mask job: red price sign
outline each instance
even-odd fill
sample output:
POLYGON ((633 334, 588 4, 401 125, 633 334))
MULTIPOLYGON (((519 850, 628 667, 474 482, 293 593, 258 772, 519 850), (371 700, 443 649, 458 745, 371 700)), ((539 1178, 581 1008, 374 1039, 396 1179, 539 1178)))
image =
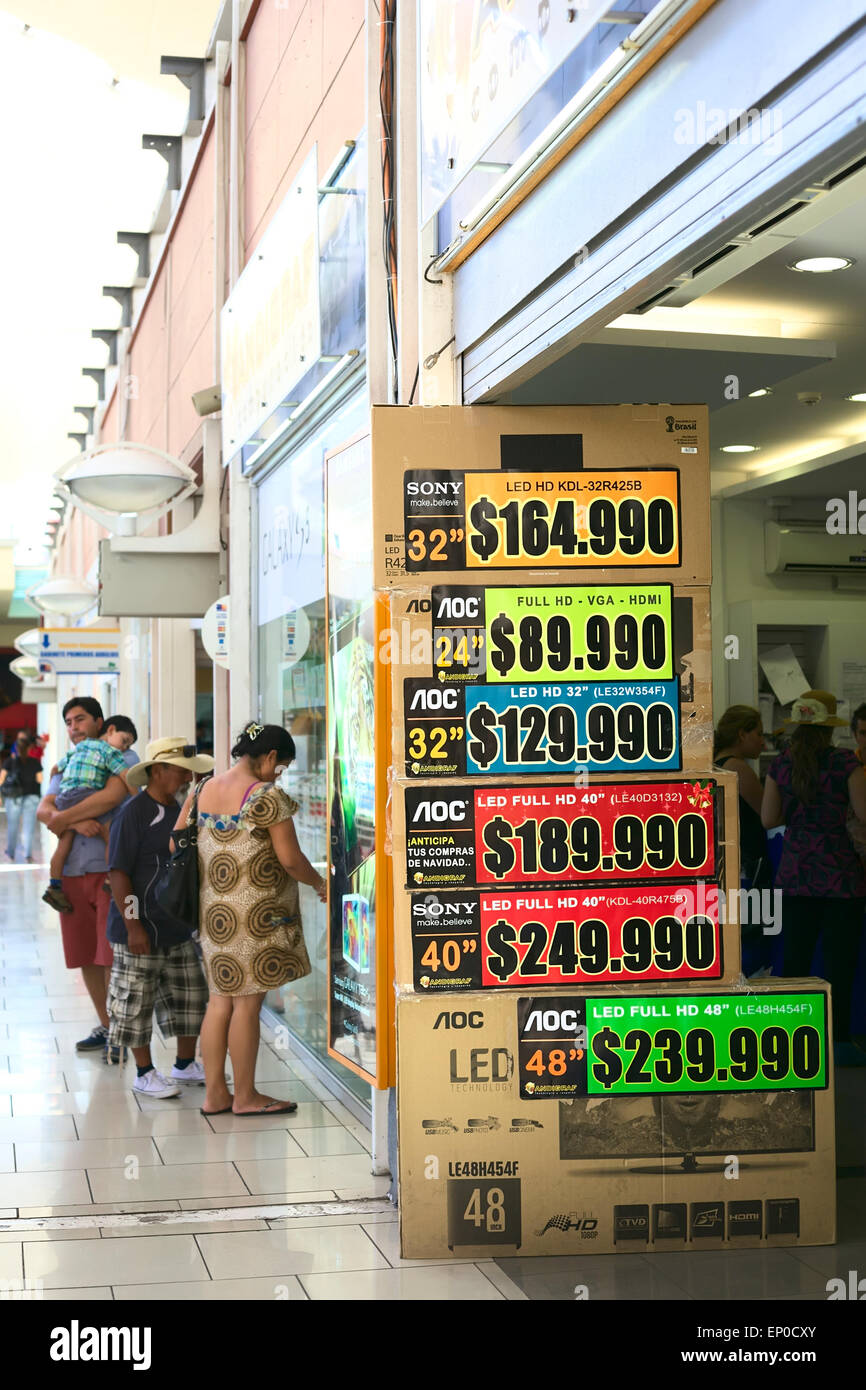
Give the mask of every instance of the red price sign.
POLYGON ((528 983, 549 985, 667 980, 718 979, 723 974, 717 892, 698 893, 698 885, 676 888, 650 889, 631 886, 614 889, 480 894, 481 977, 483 986, 522 986, 528 983))
POLYGON ((715 782, 681 780, 661 782, 641 781, 594 782, 591 787, 545 785, 481 789, 457 784, 447 794, 412 788, 405 791, 408 885, 438 887, 566 884, 570 883, 715 878, 722 868, 716 838, 722 819, 721 791, 715 782))

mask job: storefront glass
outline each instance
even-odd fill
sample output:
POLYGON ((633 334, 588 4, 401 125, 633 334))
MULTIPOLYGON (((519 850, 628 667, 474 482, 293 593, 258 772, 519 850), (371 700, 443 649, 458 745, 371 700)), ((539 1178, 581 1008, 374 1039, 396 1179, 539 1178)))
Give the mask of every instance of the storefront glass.
MULTIPOLYGON (((326 452, 361 429, 367 412, 363 397, 340 411, 314 438, 278 464, 257 489, 257 549, 254 563, 258 626, 259 718, 288 728, 296 745, 296 760, 280 783, 298 805, 295 824, 300 845, 320 873, 327 874, 329 823, 327 794, 326 669, 328 634, 324 525, 324 460, 326 452)), ((267 996, 267 1006, 282 1015, 291 1032, 359 1098, 369 1102, 370 1086, 328 1056, 328 968, 329 938, 327 909, 308 887, 301 886, 301 907, 306 943, 313 969, 311 975, 267 996)))

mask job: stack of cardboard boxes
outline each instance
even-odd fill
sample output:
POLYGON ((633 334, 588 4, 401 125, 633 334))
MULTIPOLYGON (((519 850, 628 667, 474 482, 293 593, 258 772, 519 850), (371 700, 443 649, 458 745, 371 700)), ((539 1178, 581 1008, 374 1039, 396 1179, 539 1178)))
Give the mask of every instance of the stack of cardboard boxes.
POLYGON ((824 1243, 835 1236, 832 1069, 827 1057, 829 997, 820 981, 744 982, 740 970, 737 778, 712 769, 709 476, 706 410, 702 407, 621 407, 384 409, 373 412, 377 589, 388 593, 393 742, 390 840, 393 858, 401 1232, 403 1256, 633 1251, 824 1243))

